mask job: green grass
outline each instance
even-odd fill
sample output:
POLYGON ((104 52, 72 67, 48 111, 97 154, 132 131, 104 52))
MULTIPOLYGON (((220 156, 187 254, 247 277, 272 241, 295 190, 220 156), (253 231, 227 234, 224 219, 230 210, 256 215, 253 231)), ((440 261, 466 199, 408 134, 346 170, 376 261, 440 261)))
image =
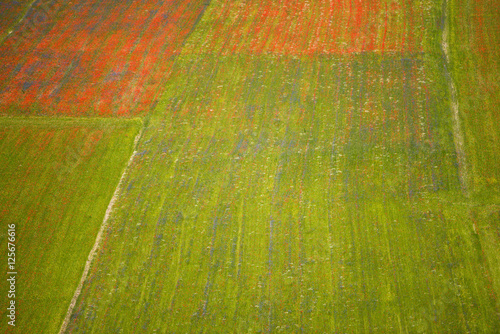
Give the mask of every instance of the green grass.
POLYGON ((184 56, 178 59, 168 86, 145 132, 119 205, 110 222, 104 244, 78 302, 67 332, 269 332, 421 332, 494 332, 499 329, 497 300, 490 282, 491 273, 469 215, 470 204, 462 194, 456 163, 445 77, 439 59, 421 54, 385 55, 361 54, 341 57, 206 56, 184 56))
POLYGON ((467 141, 474 189, 476 195, 482 199, 500 203, 500 166, 497 162, 500 151, 500 89, 499 85, 500 69, 500 31, 498 24, 500 17, 500 11, 495 1, 487 1, 481 2, 467 1, 459 3, 451 1, 449 13, 451 17, 451 37, 452 73, 457 86, 459 100, 467 141))
MULTIPOLYGON (((20 118, 0 118, 0 220, 2 224, 0 235, 5 273, 12 270, 7 270, 7 224, 16 224, 16 269, 17 273, 16 296, 17 316, 15 328, 8 326, 6 321, 0 322, 0 331, 18 333, 57 333, 82 273, 85 262, 94 242, 109 202, 133 149, 133 142, 141 124, 140 120, 20 118)), ((4 299, 0 316, 6 320, 7 280, 1 279, 0 292, 4 299)))
POLYGON ((450 1, 448 14, 451 19, 450 39, 452 46, 450 50, 452 61, 451 71, 457 87, 459 104, 466 137, 467 151, 471 174, 472 188, 470 217, 476 224, 479 240, 491 273, 490 279, 495 291, 496 296, 500 296, 500 167, 498 160, 500 152, 500 31, 498 23, 500 19, 500 10, 497 1, 450 1))
MULTIPOLYGON (((498 83, 500 31, 497 27, 500 17, 495 1, 477 2, 448 0, 448 6, 426 0, 400 5, 386 0, 376 16, 375 44, 393 45, 384 51, 345 53, 344 42, 359 43, 343 25, 331 53, 305 48, 309 30, 298 31, 303 48, 273 46, 270 42, 255 48, 252 42, 283 41, 274 14, 260 17, 260 2, 213 2, 178 56, 155 111, 144 120, 145 128, 99 250, 68 326, 67 333, 309 332, 330 333, 495 333, 500 331, 500 226, 499 103, 498 83), (460 182, 450 106, 450 77, 457 89, 471 183, 467 194, 460 182), (441 47, 442 20, 449 20, 451 64, 447 64, 441 47), (385 39, 381 25, 387 8, 393 11, 389 19, 393 28, 385 39), (262 20, 270 27, 270 35, 251 33, 262 20), (229 36, 227 31, 241 31, 243 36, 229 36)), ((25 332, 57 332, 118 179, 129 155, 140 122, 105 120, 2 119, 0 125, 1 179, 1 221, 18 223, 19 323, 25 332)), ((319 24, 322 10, 314 6, 295 13, 299 24, 306 14, 319 24)), ((336 23, 347 24, 348 14, 335 16, 336 23)), ((295 31, 295 26, 281 23, 286 30, 295 31)), ((5 243, 5 230, 0 232, 0 243, 5 243)), ((353 2, 361 8, 370 2, 353 2)))

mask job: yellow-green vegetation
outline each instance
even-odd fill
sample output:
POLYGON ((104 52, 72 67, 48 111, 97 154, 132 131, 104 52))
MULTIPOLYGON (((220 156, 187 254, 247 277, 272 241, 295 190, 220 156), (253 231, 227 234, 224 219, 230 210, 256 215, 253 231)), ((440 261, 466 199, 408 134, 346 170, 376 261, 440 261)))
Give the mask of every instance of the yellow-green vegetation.
MULTIPOLYGON (((455 61, 460 47, 455 31, 449 34, 451 64, 443 49, 442 28, 456 29, 455 4, 420 2, 413 8, 410 2, 394 7, 396 31, 390 31, 386 40, 378 29, 373 50, 360 45, 343 46, 357 27, 340 27, 342 40, 328 49, 304 42, 298 46, 279 42, 287 39, 279 34, 296 32, 300 38, 318 31, 306 26, 323 23, 315 6, 290 1, 286 10, 298 14, 290 25, 280 23, 283 6, 251 2, 213 3, 176 61, 164 93, 145 130, 124 191, 106 233, 105 242, 74 311, 68 332, 258 332, 489 333, 499 332, 497 235, 498 215, 496 188, 482 191, 477 180, 483 178, 498 153, 490 140, 486 161, 480 147, 471 146, 474 136, 493 136, 480 133, 491 110, 474 126, 461 115, 466 141, 467 167, 459 166, 456 147, 457 131, 453 124, 452 86, 458 88, 461 105, 464 95, 455 61), (472 174, 473 185, 464 187, 464 170, 472 174), (394 47, 379 48, 385 41, 392 41, 394 47), (422 15, 411 21, 412 9, 422 15), (258 31, 260 21, 268 25, 258 31)), ((349 14, 371 2, 350 2, 349 14)), ((471 97, 479 103, 481 93, 471 97)))
POLYGON ((500 151, 500 7, 497 1, 463 1, 449 0, 450 33, 451 45, 450 51, 452 60, 451 66, 452 76, 456 84, 458 93, 458 101, 463 123, 467 148, 467 156, 471 174, 471 208, 470 213, 479 237, 481 248, 488 260, 488 266, 491 273, 490 279, 495 289, 496 296, 500 296, 500 167, 499 159, 500 151))
POLYGON ((496 1, 449 1, 450 29, 450 37, 452 62, 451 70, 457 86, 459 103, 465 131, 472 175, 472 186, 474 190, 474 194, 484 200, 500 203, 500 166, 498 159, 500 152, 500 36, 500 8, 496 1))
MULTIPOLYGON (((154 106, 144 120, 144 129, 126 174, 122 174, 141 123, 137 120, 0 119, 0 219, 7 224, 16 224, 19 280, 18 327, 23 333, 58 332, 120 175, 124 178, 93 263, 64 331, 68 333, 434 333, 500 333, 500 169, 500 90, 498 86, 500 63, 500 12, 495 1, 368 0, 308 1, 294 0, 185 2, 166 3, 165 12, 152 10, 160 35, 154 37, 158 49, 179 17, 199 18, 191 33, 191 25, 179 24, 187 40, 162 55, 173 65, 142 71, 135 92, 154 106), (145 81, 150 89, 139 92, 145 81)), ((144 65, 162 61, 143 49, 133 58, 144 65)), ((39 92, 32 90, 19 101, 35 109, 39 92)), ((63 106, 71 106, 69 94, 56 100, 63 106)), ((111 85, 104 101, 115 101, 111 85)), ((106 116, 111 103, 98 103, 106 116)), ((0 231, 0 243, 6 243, 7 230, 0 231)), ((129 114, 125 104, 120 104, 121 115, 129 114)), ((117 45, 113 39, 108 51, 115 53, 117 45)), ((0 294, 6 295, 7 283, 2 282, 0 294)), ((116 17, 125 13, 115 3, 116 17)), ((96 97, 89 91, 89 102, 96 97)))
POLYGON ((489 279, 490 272, 469 215, 469 205, 460 187, 443 64, 423 54, 385 55, 367 54, 322 57, 228 56, 183 56, 178 59, 162 99, 146 128, 117 209, 111 219, 102 248, 74 312, 67 332, 204 332, 209 333, 232 332, 378 332, 438 333, 447 332, 494 332, 499 329, 497 301, 489 279))
POLYGON ((0 333, 57 333, 81 275, 90 250, 93 245, 107 207, 133 149, 133 142, 142 123, 138 120, 34 118, 0 118, 0 219, 2 226, 0 233, 4 274, 0 284, 0 293, 6 301, 9 288, 5 276, 7 272, 17 271, 15 298, 17 318, 14 327, 7 324, 7 304, 2 301, 0 333), (7 268, 7 226, 15 223, 16 245, 15 269, 7 268))

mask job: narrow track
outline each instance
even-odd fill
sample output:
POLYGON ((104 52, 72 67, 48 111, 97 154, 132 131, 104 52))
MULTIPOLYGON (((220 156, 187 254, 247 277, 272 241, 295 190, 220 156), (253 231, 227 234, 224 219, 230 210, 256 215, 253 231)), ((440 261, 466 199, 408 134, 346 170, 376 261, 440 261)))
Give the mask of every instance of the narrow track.
POLYGON ((465 151, 464 137, 460 117, 459 105, 456 86, 450 70, 449 38, 449 29, 448 5, 448 1, 444 0, 443 5, 443 22, 441 40, 441 48, 444 56, 446 76, 447 76, 448 88, 450 96, 450 106, 452 118, 452 124, 453 136, 458 165, 458 170, 463 194, 468 198, 470 194, 470 181, 467 164, 467 159, 465 151))
POLYGON ((114 207, 114 205, 120 193, 126 175, 133 160, 137 153, 137 145, 143 133, 144 126, 134 140, 134 150, 122 174, 118 184, 109 203, 102 223, 93 246, 90 252, 83 271, 79 284, 74 293, 64 320, 61 326, 59 333, 61 334, 65 332, 70 320, 72 313, 87 277, 94 258, 100 246, 102 237, 108 225, 108 221, 114 207))

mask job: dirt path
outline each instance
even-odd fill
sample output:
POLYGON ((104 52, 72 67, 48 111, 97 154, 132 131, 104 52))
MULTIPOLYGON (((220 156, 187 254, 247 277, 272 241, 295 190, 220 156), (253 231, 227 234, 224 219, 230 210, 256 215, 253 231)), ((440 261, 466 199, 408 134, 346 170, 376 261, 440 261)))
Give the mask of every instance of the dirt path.
POLYGON ((455 150, 457 155, 458 169, 462 190, 465 196, 469 197, 470 191, 470 180, 468 172, 467 161, 465 150, 464 137, 459 112, 459 105, 456 87, 455 83, 450 70, 449 38, 449 20, 447 12, 448 12, 448 1, 444 0, 443 7, 443 22, 441 44, 442 51, 444 55, 445 64, 445 68, 450 96, 450 105, 452 116, 452 125, 455 150))
POLYGON ((108 206, 102 223, 94 244, 90 252, 87 260, 78 286, 75 291, 60 329, 59 333, 61 334, 65 332, 68 325, 75 306, 84 284, 88 276, 89 271, 94 258, 100 246, 102 237, 108 225, 108 221, 114 207, 114 205, 121 191, 124 179, 137 152, 136 150, 138 142, 142 135, 144 129, 141 129, 140 133, 136 137, 134 141, 134 150, 124 170, 108 206))

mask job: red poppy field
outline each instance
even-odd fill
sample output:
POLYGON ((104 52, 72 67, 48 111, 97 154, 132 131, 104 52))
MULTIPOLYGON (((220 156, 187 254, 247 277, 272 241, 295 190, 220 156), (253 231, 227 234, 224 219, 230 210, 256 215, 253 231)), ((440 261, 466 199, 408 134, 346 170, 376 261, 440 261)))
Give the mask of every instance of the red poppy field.
POLYGON ((58 0, 53 0, 44 5, 47 1, 33 7, 25 22, 0 45, 0 108, 7 114, 25 114, 65 116, 125 116, 144 115, 153 106, 161 85, 167 77, 175 55, 179 53, 185 36, 190 32, 205 7, 205 1, 154 1, 142 2, 136 1, 118 2, 93 0, 68 3, 58 0))

